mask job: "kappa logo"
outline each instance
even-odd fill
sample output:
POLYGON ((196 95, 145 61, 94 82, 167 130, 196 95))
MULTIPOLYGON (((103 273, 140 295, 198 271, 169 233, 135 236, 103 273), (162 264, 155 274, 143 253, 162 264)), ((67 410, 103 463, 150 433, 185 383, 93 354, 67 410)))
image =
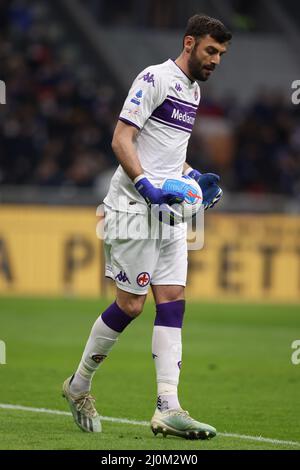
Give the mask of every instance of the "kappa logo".
POLYGON ((125 272, 123 274, 123 271, 119 271, 121 272, 114 278, 120 281, 118 282, 122 282, 124 283, 129 282, 127 283, 131 284, 125 272))
POLYGON ((142 79, 146 82, 150 84, 152 83, 152 86, 155 87, 154 76, 152 73, 151 75, 149 71, 148 73, 139 78, 139 80, 143 80, 142 79))
POLYGON ((137 284, 141 287, 146 287, 150 282, 150 277, 149 273, 145 272, 141 273, 137 276, 137 284))
POLYGON ((184 91, 183 90, 180 84, 178 83, 176 83, 175 87, 176 91, 180 92, 184 91))

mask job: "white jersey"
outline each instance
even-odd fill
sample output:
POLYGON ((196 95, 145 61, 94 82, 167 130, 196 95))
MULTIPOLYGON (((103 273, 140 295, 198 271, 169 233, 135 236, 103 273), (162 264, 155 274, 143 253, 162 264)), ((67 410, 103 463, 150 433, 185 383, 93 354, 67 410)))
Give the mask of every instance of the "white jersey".
MULTIPOLYGON (((194 124, 200 100, 200 87, 196 81, 192 82, 188 76, 181 70, 173 60, 169 59, 165 63, 148 67, 135 79, 123 106, 119 119, 124 122, 134 126, 139 130, 136 141, 136 150, 144 173, 154 186, 159 187, 166 178, 178 177, 182 174, 185 161, 188 143, 194 124)), ((144 213, 148 210, 145 201, 136 190, 132 181, 120 165, 112 178, 109 192, 104 200, 105 204, 114 209, 127 212, 144 213)))

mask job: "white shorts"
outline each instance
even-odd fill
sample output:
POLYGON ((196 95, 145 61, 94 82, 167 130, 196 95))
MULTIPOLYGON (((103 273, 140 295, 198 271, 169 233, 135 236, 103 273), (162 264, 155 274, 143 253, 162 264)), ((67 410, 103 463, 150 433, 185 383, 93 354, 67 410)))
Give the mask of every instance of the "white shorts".
POLYGON ((186 286, 187 270, 187 257, 186 224, 180 224, 174 227, 162 224, 157 220, 152 218, 147 214, 135 214, 115 211, 105 206, 105 230, 104 239, 105 261, 105 276, 114 280, 117 286, 122 290, 139 295, 146 295, 150 285, 173 285, 186 286))

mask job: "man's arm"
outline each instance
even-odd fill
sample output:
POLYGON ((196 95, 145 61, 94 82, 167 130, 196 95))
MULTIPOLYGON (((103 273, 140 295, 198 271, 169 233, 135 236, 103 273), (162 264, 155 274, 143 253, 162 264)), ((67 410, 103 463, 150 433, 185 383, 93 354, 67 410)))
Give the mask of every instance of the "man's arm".
POLYGON ((136 189, 145 200, 149 206, 152 204, 170 204, 182 202, 184 198, 184 194, 179 191, 174 191, 167 193, 161 189, 155 188, 149 180, 145 176, 135 148, 135 142, 138 131, 137 128, 129 124, 124 123, 119 120, 114 133, 112 143, 112 148, 120 164, 126 173, 132 180, 136 189))
POLYGON ((112 148, 115 154, 118 161, 123 168, 126 173, 133 181, 139 176, 143 174, 143 170, 140 163, 135 147, 135 142, 137 135, 139 131, 136 127, 126 124, 119 120, 115 129, 112 142, 112 148))

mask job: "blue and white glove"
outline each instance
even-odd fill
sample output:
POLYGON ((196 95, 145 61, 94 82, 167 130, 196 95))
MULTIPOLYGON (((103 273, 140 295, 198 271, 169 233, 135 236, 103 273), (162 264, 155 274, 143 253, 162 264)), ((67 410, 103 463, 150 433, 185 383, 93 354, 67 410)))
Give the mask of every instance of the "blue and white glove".
POLYGON ((199 181, 199 177, 200 179, 201 173, 197 170, 193 169, 189 169, 186 173, 185 171, 185 176, 188 176, 193 179, 198 183, 199 181))
POLYGON ((184 174, 194 179, 198 183, 201 188, 203 195, 203 201, 204 209, 212 208, 215 204, 219 202, 223 194, 222 189, 218 185, 220 178, 218 175, 212 173, 202 174, 197 170, 192 169, 184 174))
POLYGON ((141 175, 134 180, 135 187, 137 190, 146 201, 148 206, 155 205, 159 205, 166 204, 170 205, 182 202, 184 200, 185 196, 184 192, 179 188, 175 189, 171 191, 167 192, 159 188, 154 187, 150 181, 143 175, 141 175))

